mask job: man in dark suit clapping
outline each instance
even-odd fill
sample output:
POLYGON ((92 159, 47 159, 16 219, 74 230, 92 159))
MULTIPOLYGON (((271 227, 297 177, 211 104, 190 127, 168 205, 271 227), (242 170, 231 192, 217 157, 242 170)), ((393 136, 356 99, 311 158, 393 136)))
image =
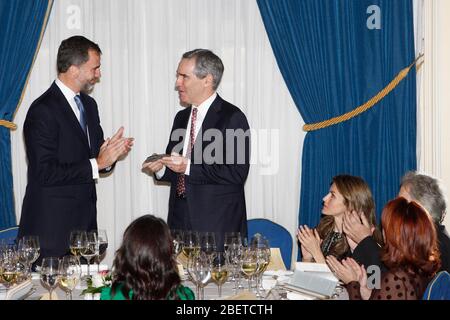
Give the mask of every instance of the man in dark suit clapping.
POLYGON ((59 48, 57 58, 58 77, 48 90, 31 104, 24 125, 24 136, 28 162, 28 182, 24 199, 19 228, 19 237, 27 235, 35 235, 39 237, 41 249, 39 260, 49 256, 61 256, 69 252, 69 237, 72 230, 97 230, 95 181, 99 176, 99 172, 106 172, 111 170, 118 158, 127 154, 133 145, 133 139, 123 137, 124 128, 120 128, 111 139, 104 140, 96 102, 89 95, 100 78, 100 60, 101 50, 97 44, 81 36, 74 36, 63 41, 59 48))

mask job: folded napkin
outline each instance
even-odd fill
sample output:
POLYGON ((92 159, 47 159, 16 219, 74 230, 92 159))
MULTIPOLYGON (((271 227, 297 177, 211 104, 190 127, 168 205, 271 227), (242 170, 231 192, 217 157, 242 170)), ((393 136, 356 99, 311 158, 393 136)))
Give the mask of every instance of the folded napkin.
POLYGON ((263 278, 262 281, 262 286, 265 291, 270 290, 276 286, 278 280, 270 278, 266 279, 263 278))
POLYGON ((0 300, 18 300, 30 291, 33 285, 31 281, 32 280, 27 280, 17 284, 16 284, 7 289, 6 288, 2 286, 0 290, 0 300))
POLYGON ((258 300, 255 294, 251 292, 247 291, 246 291, 241 292, 241 293, 223 298, 223 300, 258 300))
MULTIPOLYGON (((45 293, 41 296, 40 300, 50 300, 50 295, 47 291, 47 293, 45 293)), ((54 291, 53 290, 51 298, 52 297, 51 301, 52 300, 59 300, 57 293, 54 291)))
POLYGON ((313 300, 317 299, 315 297, 300 293, 292 292, 287 292, 287 299, 290 300, 313 300))
POLYGON ((295 271, 297 272, 298 271, 307 272, 310 274, 323 278, 333 281, 338 281, 338 280, 334 274, 332 273, 327 264, 323 263, 300 262, 296 262, 295 267, 295 271))
MULTIPOLYGON (((93 274, 97 273, 97 264, 91 264, 90 267, 90 273, 93 274)), ((104 271, 108 271, 109 269, 108 265, 104 264, 100 264, 99 269, 100 272, 104 271)), ((82 264, 81 266, 83 276, 85 274, 87 274, 87 264, 82 264)))
POLYGON ((185 272, 182 264, 181 263, 177 263, 177 271, 181 279, 183 279, 185 276, 185 272))
POLYGON ((267 266, 267 270, 286 270, 286 266, 285 265, 282 258, 280 248, 270 248, 270 253, 271 253, 269 265, 267 266))
POLYGON ((289 281, 292 276, 294 272, 289 270, 269 270, 263 273, 263 287, 266 280, 266 285, 270 286, 271 284, 270 280, 275 280, 275 283, 284 283, 289 281))
POLYGON ((84 300, 100 300, 101 296, 101 293, 97 293, 93 294, 91 293, 87 293, 85 294, 84 295, 84 300))
POLYGON ((187 257, 181 252, 177 257, 177 263, 181 264, 185 269, 187 269, 187 265, 188 261, 187 257))

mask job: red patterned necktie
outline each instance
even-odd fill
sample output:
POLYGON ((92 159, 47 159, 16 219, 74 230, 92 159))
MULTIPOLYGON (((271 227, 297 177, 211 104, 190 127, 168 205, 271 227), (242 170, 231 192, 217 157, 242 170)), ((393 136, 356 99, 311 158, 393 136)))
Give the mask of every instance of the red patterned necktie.
MULTIPOLYGON (((193 147, 195 140, 195 129, 198 109, 193 107, 192 112, 191 119, 190 138, 187 151, 185 157, 189 159, 191 155, 191 151, 193 147)), ((177 177, 177 183, 176 190, 177 196, 182 197, 184 197, 186 192, 185 185, 185 175, 184 173, 180 173, 177 177)))

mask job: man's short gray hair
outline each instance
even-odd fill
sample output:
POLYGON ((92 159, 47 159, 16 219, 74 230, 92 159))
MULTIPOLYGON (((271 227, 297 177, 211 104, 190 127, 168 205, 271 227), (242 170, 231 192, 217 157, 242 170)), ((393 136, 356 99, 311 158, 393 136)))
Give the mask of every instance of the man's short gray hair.
POLYGON ((402 176, 401 187, 404 187, 411 197, 422 205, 430 214, 436 223, 441 223, 446 210, 446 198, 439 180, 430 176, 411 171, 402 176))
POLYGON ((206 49, 196 49, 191 51, 184 53, 182 57, 184 59, 195 59, 195 66, 194 73, 197 77, 201 79, 205 78, 209 74, 211 74, 213 78, 213 89, 216 90, 219 86, 224 70, 224 66, 220 58, 211 51, 206 49))

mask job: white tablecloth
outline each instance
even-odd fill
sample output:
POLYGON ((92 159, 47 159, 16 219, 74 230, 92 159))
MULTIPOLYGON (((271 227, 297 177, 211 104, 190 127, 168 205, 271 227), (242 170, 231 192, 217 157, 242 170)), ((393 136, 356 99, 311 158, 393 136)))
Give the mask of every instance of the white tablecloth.
MULTIPOLYGON (((248 283, 246 279, 242 279, 242 284, 245 288, 235 291, 235 282, 227 282, 222 285, 222 297, 219 299, 218 292, 218 286, 212 282, 208 283, 205 289, 205 300, 224 299, 238 295, 248 293, 248 283)), ((281 286, 277 285, 273 290, 269 292, 269 289, 276 283, 272 282, 274 277, 271 273, 270 275, 264 276, 264 284, 267 290, 261 292, 263 297, 269 299, 301 300, 300 299, 308 300, 307 297, 303 297, 299 294, 291 291, 287 291, 281 286)), ((33 291, 25 298, 28 300, 39 300, 42 296, 48 292, 42 284, 38 273, 33 273, 33 291)), ((82 281, 72 293, 73 300, 84 300, 85 296, 81 295, 82 290, 86 288, 86 281, 82 281)), ((345 289, 339 292, 333 299, 342 300, 348 300, 348 296, 345 289)), ((58 285, 54 290, 60 300, 66 299, 66 294, 58 285)), ((196 290, 195 286, 190 280, 183 280, 183 285, 190 287, 195 294, 196 290)), ((284 276, 278 277, 278 284, 282 284, 289 279, 289 276, 284 276), (280 277, 282 281, 279 281, 280 277)))

